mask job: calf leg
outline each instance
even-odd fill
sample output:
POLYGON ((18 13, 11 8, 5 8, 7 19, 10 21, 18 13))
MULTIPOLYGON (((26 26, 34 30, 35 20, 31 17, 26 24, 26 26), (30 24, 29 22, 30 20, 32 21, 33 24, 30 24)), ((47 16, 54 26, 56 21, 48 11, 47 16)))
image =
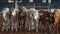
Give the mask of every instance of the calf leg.
POLYGON ((9 19, 6 24, 6 30, 7 32, 10 28, 10 24, 9 19))
POLYGON ((31 29, 34 30, 35 29, 34 22, 32 20, 32 24, 31 27, 32 25, 31 29))
POLYGON ((20 20, 19 22, 19 29, 20 27, 20 20))
POLYGON ((6 31, 8 31, 8 22, 6 25, 6 31))
POLYGON ((5 28, 5 24, 3 22, 2 30, 3 32, 5 28))
MULTIPOLYGON (((15 22, 14 23, 14 27, 17 32, 17 22, 18 21, 14 20, 15 22)), ((15 17, 15 19, 16 19, 16 18, 15 17)))
POLYGON ((17 32, 17 24, 16 23, 12 23, 12 27, 11 31, 13 31, 14 28, 17 32))
POLYGON ((11 31, 13 31, 14 26, 13 22, 12 24, 11 31))
POLYGON ((2 31, 4 31, 5 27, 5 23, 3 21, 2 31))
POLYGON ((31 24, 28 20, 28 29, 30 32, 31 28, 31 24))
POLYGON ((38 20, 36 23, 36 32, 38 32, 38 20))
POLYGON ((23 32, 25 29, 25 19, 23 22, 23 32))

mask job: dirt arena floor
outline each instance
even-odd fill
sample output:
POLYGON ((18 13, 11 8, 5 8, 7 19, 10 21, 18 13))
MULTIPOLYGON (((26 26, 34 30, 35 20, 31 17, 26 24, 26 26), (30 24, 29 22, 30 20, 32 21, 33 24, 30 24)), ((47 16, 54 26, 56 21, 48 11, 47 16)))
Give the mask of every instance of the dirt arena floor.
POLYGON ((25 30, 26 31, 18 30, 17 32, 15 31, 11 32, 13 31, 2 31, 4 32, 1 31, 2 27, 2 20, 3 22, 2 17, 0 17, 0 34, 55 34, 60 34, 59 31, 60 31, 60 27, 58 30, 59 30, 58 33, 57 33, 56 29, 57 29, 57 26, 55 26, 51 32, 46 31, 48 32, 45 31, 40 31, 39 29, 39 32, 31 31, 32 32, 25 30))

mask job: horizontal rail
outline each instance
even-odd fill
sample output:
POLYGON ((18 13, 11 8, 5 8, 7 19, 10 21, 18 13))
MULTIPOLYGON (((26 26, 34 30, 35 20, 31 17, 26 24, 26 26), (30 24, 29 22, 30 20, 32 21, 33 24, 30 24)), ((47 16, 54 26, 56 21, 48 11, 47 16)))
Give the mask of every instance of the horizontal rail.
MULTIPOLYGON (((42 8, 40 7, 47 8, 48 8, 48 6, 35 6, 36 7, 42 8)), ((34 7, 34 6, 26 6, 27 7, 34 7)), ((21 7, 23 6, 18 6, 21 7)))

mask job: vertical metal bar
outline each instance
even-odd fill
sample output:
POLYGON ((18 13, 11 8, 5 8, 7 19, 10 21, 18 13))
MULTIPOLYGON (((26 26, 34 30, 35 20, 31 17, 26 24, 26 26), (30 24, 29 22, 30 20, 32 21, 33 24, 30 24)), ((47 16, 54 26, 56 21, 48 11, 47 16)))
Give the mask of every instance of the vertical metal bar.
MULTIPOLYGON (((48 10, 50 13, 51 15, 51 0, 48 0, 48 10)), ((52 34, 51 31, 50 27, 51 29, 51 23, 49 29, 49 34, 52 34)), ((51 21, 51 17, 50 15, 50 19, 51 21)))
POLYGON ((18 9, 18 0, 15 0, 15 8, 18 9))
POLYGON ((34 3, 34 9, 35 7, 35 1, 34 3))

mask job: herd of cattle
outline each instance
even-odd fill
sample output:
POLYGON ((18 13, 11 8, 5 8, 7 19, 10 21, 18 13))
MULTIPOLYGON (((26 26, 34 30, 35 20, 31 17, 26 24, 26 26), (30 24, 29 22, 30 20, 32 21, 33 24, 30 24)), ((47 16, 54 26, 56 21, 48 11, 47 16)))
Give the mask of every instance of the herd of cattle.
POLYGON ((3 17, 3 20, 2 31, 6 30, 7 32, 10 28, 12 32, 15 28, 16 31, 18 31, 18 27, 20 30, 22 27, 22 30, 28 29, 30 31, 35 30, 35 28, 37 33, 39 29, 44 30, 46 30, 48 27, 50 31, 51 29, 52 31, 52 26, 53 28, 56 24, 57 26, 60 20, 59 17, 60 19, 60 9, 55 9, 51 10, 51 14, 48 10, 40 9, 42 10, 37 10, 34 8, 32 8, 28 9, 24 6, 20 7, 19 9, 15 8, 10 8, 12 9, 6 8, 4 8, 1 12, 1 17, 3 17), (50 25, 51 27, 49 27, 50 25), (52 11, 53 11, 53 12, 52 13, 52 11))

